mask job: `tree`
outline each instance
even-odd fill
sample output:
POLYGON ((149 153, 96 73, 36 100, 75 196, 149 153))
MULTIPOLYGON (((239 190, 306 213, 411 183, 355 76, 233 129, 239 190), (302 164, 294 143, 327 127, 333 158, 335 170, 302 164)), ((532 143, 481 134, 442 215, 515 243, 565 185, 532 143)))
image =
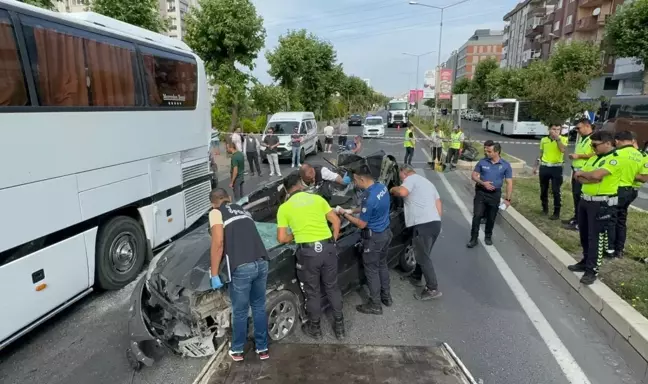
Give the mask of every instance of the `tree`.
POLYGON ((159 13, 159 0, 92 0, 89 7, 91 11, 140 27, 156 32, 166 31, 168 26, 168 21, 162 18, 159 13))
POLYGON ((568 43, 558 43, 555 47, 548 61, 551 72, 560 80, 565 81, 569 81, 569 86, 577 88, 580 91, 584 91, 592 79, 596 78, 602 74, 602 58, 600 50, 593 43, 584 41, 573 41, 568 43))
POLYGON ((268 86, 258 83, 256 83, 250 91, 250 97, 253 101, 253 105, 257 111, 263 115, 272 114, 281 111, 286 111, 289 103, 289 96, 287 91, 283 87, 276 85, 268 85, 268 86))
POLYGON ((477 110, 481 111, 485 107, 485 103, 492 100, 495 95, 495 90, 489 87, 487 80, 490 74, 495 71, 499 70, 499 65, 495 59, 485 59, 487 60, 480 61, 477 66, 470 84, 469 93, 471 96, 471 102, 475 105, 477 110))
POLYGON ((246 98, 247 88, 251 80, 250 76, 239 69, 237 65, 251 70, 254 66, 254 61, 264 44, 266 34, 263 24, 263 19, 257 15, 255 7, 250 0, 200 0, 198 6, 191 9, 185 18, 187 29, 185 40, 190 47, 204 60, 207 71, 221 87, 228 88, 231 96, 230 111, 231 120, 230 129, 234 129, 238 122, 239 111, 246 98))
POLYGON ((526 74, 526 70, 517 68, 515 69, 498 69, 492 72, 488 75, 486 80, 487 86, 493 95, 493 99, 502 98, 513 98, 525 100, 529 97, 526 74))
MULTIPOLYGON (((621 5, 606 23, 605 34, 606 46, 608 53, 615 54, 620 57, 633 57, 642 60, 645 67, 648 62, 648 20, 648 0, 637 0, 621 5)), ((648 68, 644 69, 643 94, 648 93, 648 68)))
POLYGON ((280 37, 278 46, 272 51, 266 52, 266 57, 270 66, 268 73, 285 88, 292 93, 296 93, 306 109, 313 112, 322 111, 334 89, 330 81, 340 74, 336 63, 336 53, 331 44, 322 40, 302 29, 298 31, 291 31, 280 37))
POLYGON ((54 1, 50 0, 18 0, 21 2, 32 5, 36 6, 50 10, 54 10, 55 8, 54 1))
POLYGON ((454 85, 452 89, 452 93, 455 94, 463 94, 468 93, 471 88, 471 80, 468 78, 462 77, 464 78, 459 79, 454 85))

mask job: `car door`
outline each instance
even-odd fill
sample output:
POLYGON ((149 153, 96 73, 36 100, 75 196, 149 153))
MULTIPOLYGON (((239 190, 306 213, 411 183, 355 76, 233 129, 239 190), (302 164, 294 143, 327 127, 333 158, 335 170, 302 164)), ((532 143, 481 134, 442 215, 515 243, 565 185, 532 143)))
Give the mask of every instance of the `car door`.
POLYGON ((356 289, 364 279, 364 275, 362 259, 362 248, 360 230, 352 224, 348 224, 341 232, 340 236, 337 242, 338 258, 338 285, 343 293, 356 289))
POLYGON ((315 150, 317 135, 317 126, 314 120, 307 120, 306 122, 307 136, 306 143, 307 141, 307 150, 306 150, 308 154, 313 153, 315 150))

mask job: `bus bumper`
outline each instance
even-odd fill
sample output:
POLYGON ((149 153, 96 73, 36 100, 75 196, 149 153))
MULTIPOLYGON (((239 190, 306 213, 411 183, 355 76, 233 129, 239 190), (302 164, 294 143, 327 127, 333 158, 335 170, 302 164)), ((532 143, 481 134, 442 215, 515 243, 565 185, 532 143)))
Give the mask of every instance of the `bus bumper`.
POLYGON ((155 342, 161 346, 161 341, 150 332, 144 320, 142 309, 142 301, 144 289, 146 281, 146 275, 144 275, 137 284, 131 297, 129 312, 128 330, 129 334, 129 347, 127 351, 127 358, 132 367, 137 370, 143 365, 152 366, 154 362, 152 358, 146 355, 143 350, 142 345, 147 342, 155 342))

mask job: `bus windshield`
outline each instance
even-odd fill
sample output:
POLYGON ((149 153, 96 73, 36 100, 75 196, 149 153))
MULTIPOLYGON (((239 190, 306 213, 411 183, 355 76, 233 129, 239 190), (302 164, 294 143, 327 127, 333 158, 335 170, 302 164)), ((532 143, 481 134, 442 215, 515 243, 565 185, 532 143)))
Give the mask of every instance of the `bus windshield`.
POLYGON ((291 121, 287 122, 273 122, 269 123, 265 130, 272 127, 274 134, 280 135, 285 134, 292 134, 295 128, 299 128, 299 122, 295 121, 291 121))
POLYGON ((389 109, 390 111, 395 110, 407 110, 408 104, 407 106, 407 102, 391 102, 393 103, 389 103, 389 109))
POLYGON ((517 121, 538 121, 538 119, 533 116, 531 110, 531 103, 529 102, 519 102, 518 116, 517 121))

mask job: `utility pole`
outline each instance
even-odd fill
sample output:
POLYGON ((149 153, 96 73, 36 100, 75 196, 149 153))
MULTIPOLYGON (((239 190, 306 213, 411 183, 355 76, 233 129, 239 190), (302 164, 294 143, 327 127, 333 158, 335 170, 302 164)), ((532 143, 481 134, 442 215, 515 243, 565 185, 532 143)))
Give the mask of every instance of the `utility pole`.
POLYGON ((420 57, 436 52, 434 51, 424 53, 420 54, 413 54, 404 52, 401 54, 409 56, 416 57, 417 61, 417 69, 415 77, 416 85, 416 92, 417 110, 417 114, 420 113, 420 99, 418 94, 419 86, 419 79, 418 77, 420 73, 420 57))

